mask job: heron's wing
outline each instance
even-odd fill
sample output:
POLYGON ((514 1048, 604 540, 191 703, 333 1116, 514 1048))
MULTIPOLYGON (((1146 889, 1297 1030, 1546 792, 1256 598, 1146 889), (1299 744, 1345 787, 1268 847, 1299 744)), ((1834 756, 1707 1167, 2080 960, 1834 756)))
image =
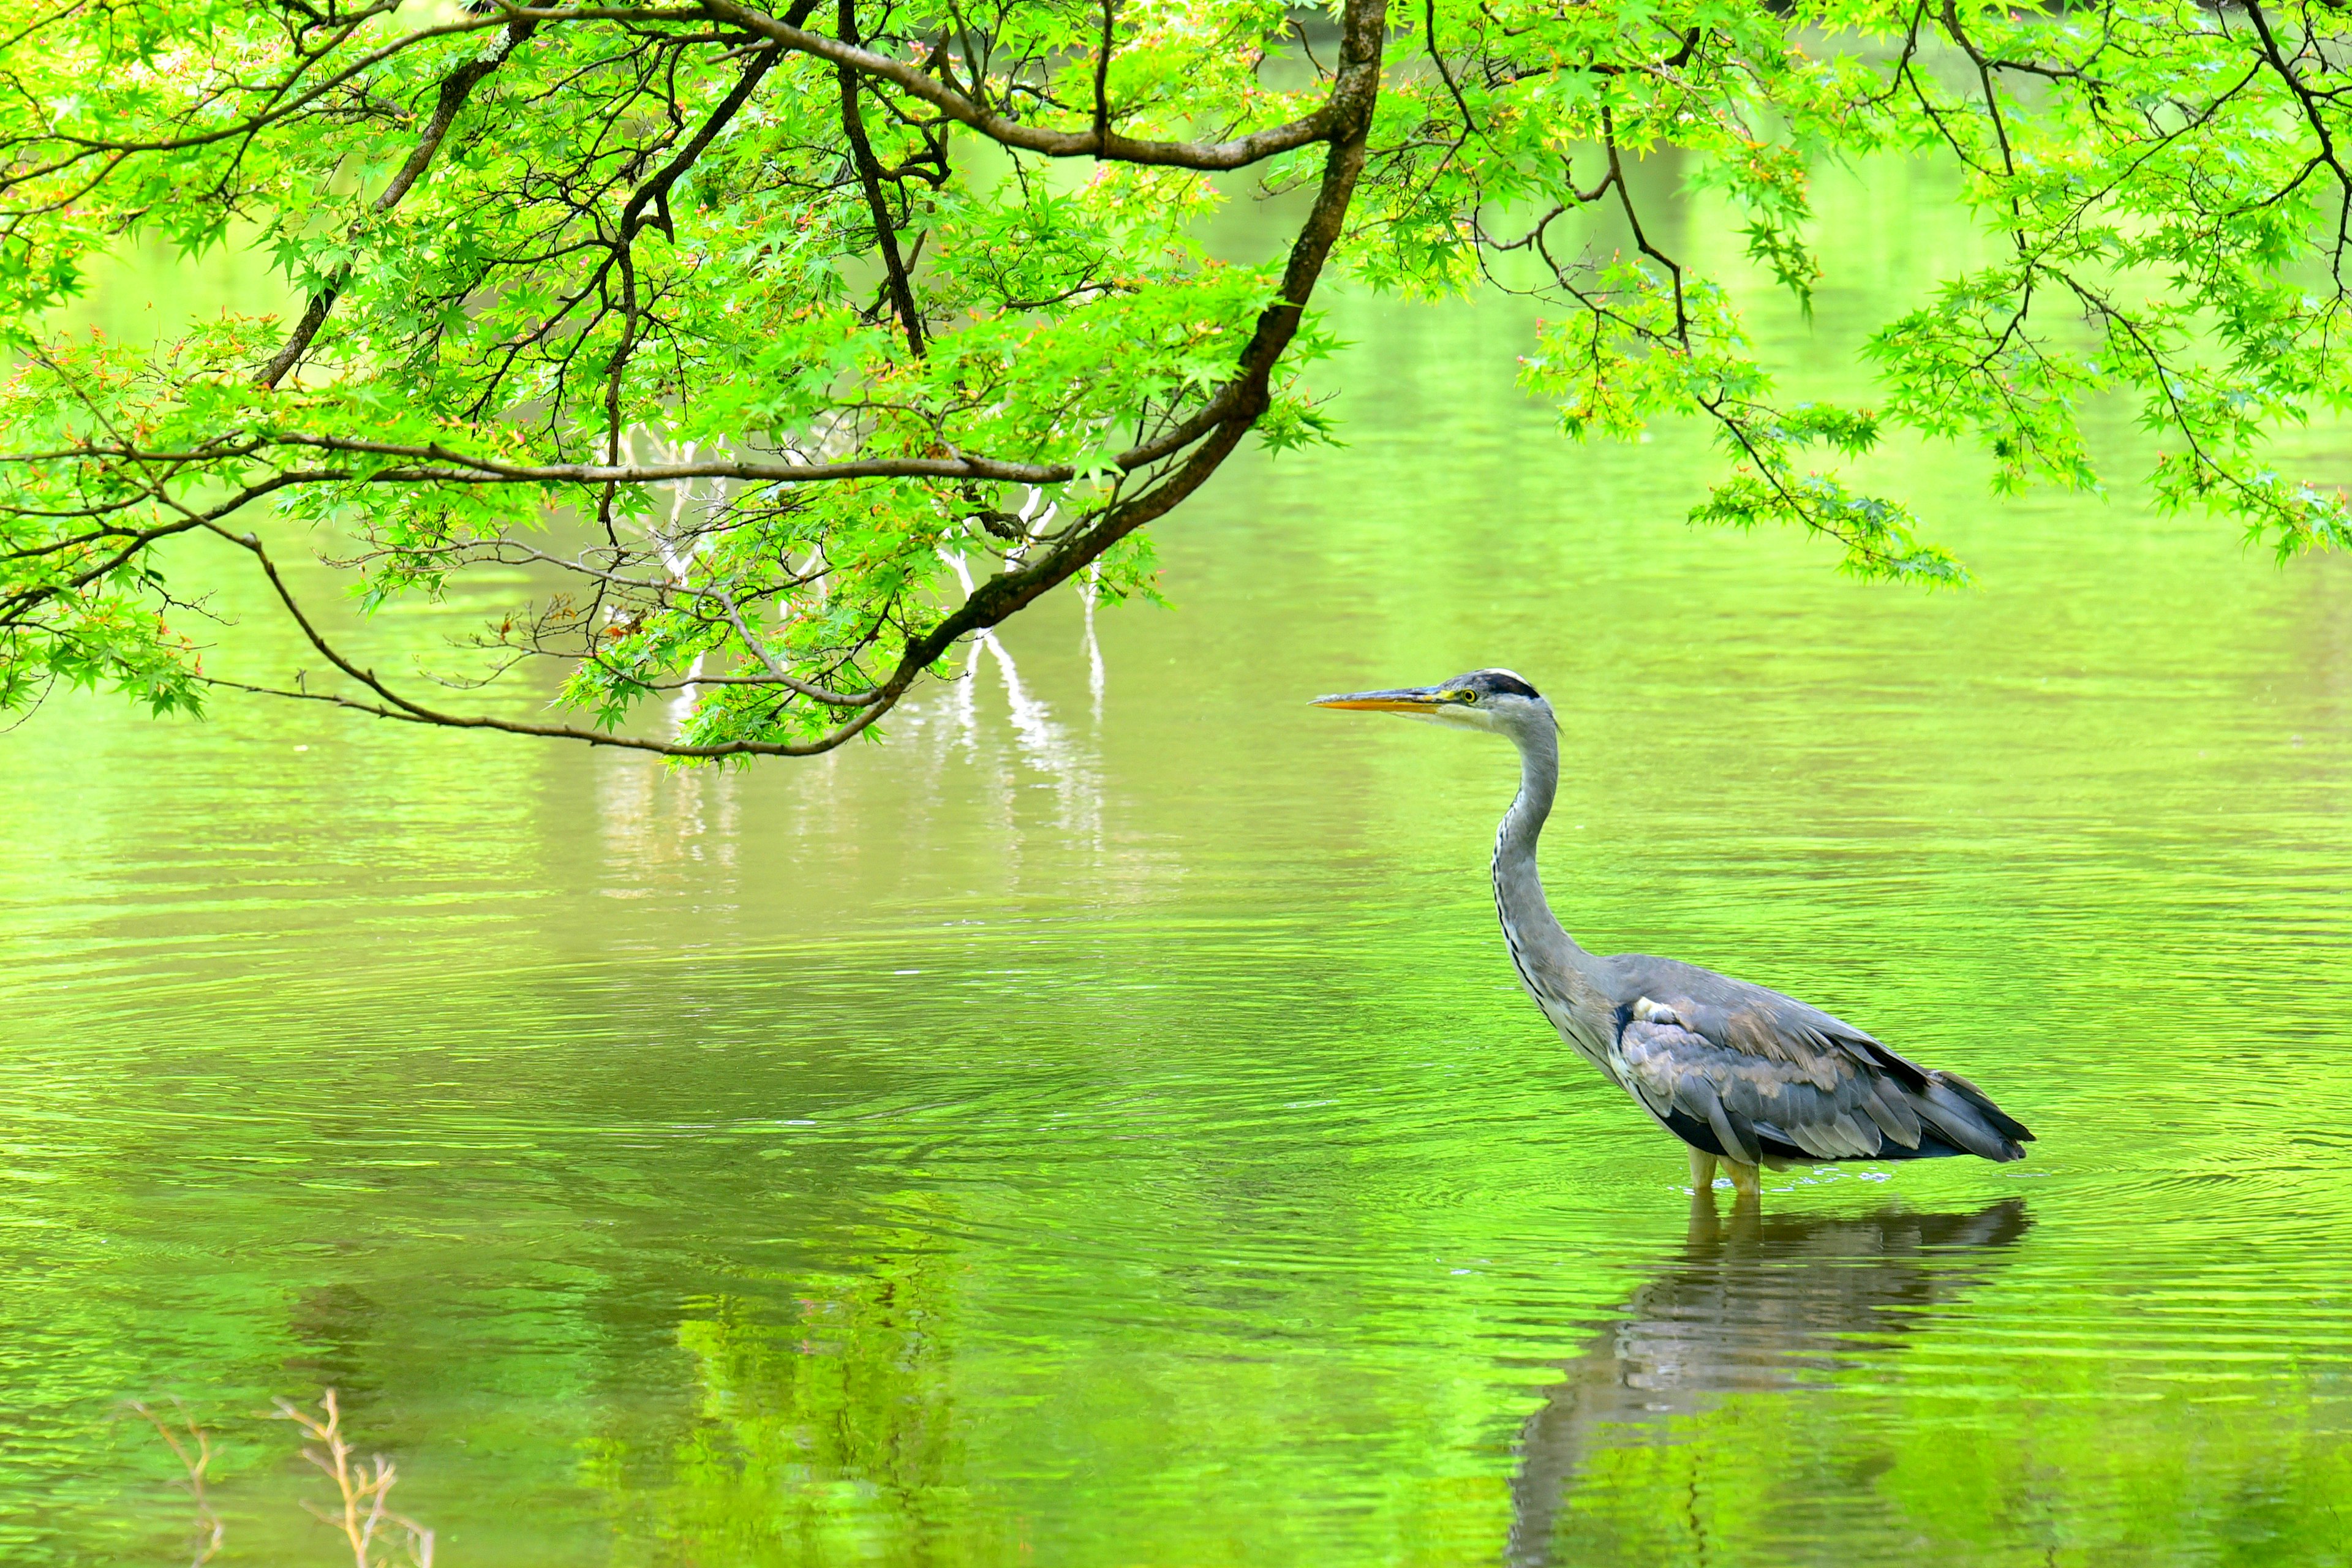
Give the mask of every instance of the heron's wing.
POLYGON ((1921 1068, 1827 1014, 1768 990, 1688 965, 1625 960, 1630 994, 1621 1005, 1619 1046, 1631 1089, 1685 1139, 1748 1163, 1801 1159, 1898 1159, 1965 1152, 1997 1161, 2017 1160, 2032 1135, 1963 1078, 1921 1068))

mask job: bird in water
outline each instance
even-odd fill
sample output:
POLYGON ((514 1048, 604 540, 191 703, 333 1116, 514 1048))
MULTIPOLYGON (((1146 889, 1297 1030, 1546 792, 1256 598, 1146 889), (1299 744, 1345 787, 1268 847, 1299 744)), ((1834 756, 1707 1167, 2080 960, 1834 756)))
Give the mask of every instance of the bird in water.
POLYGON ((1886 1161, 1969 1154, 2001 1163, 2021 1159, 2032 1133, 1958 1074, 1921 1067, 1830 1014, 1767 988, 1681 962, 1637 954, 1597 955, 1583 949, 1551 914, 1535 859, 1539 834, 1554 801, 1559 773, 1558 726, 1551 708, 1528 682, 1508 670, 1488 668, 1429 687, 1329 695, 1313 700, 1323 708, 1401 713, 1509 738, 1519 750, 1522 782, 1497 831, 1492 870, 1497 915, 1520 981, 1565 1041, 1687 1146, 1694 1189, 1707 1191, 1721 1160, 1742 1199, 1758 1195, 1759 1167, 1843 1161, 1886 1161))

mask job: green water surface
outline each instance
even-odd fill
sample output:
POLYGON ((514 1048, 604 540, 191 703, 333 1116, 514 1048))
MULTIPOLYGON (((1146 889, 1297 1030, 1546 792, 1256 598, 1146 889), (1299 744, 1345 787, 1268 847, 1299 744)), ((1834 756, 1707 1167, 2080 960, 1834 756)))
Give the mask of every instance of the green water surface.
MULTIPOLYGON (((594 1564, 2347 1564, 2352 1544, 2352 561, 2269 562, 2212 521, 2151 517, 2133 491, 1990 500, 1969 457, 1903 448, 1880 463, 1982 584, 1936 596, 1851 584, 1801 539, 1693 532, 1679 519, 1717 462, 1696 431, 1580 449, 1512 387, 1535 309, 1340 300, 1346 452, 1242 461, 1159 531, 1174 611, 1042 606, 953 689, 929 689, 877 746, 728 774, 226 699, 205 725, 146 721, 110 700, 62 695, 0 746, 0 1560, 27 1568, 186 1562, 189 1510, 169 1456, 121 1402, 178 1395, 218 1435, 226 1563, 332 1563, 340 1548, 298 1505, 324 1496, 267 1402, 334 1386, 449 1568, 594 1564), (2027 1162, 1800 1170, 1769 1179, 1761 1219, 1689 1196, 1681 1151, 1562 1047, 1517 990, 1494 927, 1485 856, 1514 767, 1497 742, 1300 705, 1316 691, 1435 679, 1490 662, 1524 671, 1559 707, 1570 761, 1544 853, 1555 906, 1590 946, 1684 956, 1797 993, 1990 1089, 2041 1135, 2027 1162)), ((1843 363, 1860 323, 1915 298, 1951 233, 1943 195, 1885 179, 1825 193, 1837 259, 1817 322, 1764 322, 1792 377, 1858 393, 1843 363)), ((215 668, 263 677, 300 661, 232 562, 186 553, 247 625, 215 668)), ((390 615, 356 632, 389 667, 468 625, 488 596, 390 615)), ((2121 408, 2099 414, 2108 451, 2137 451, 2121 408)))

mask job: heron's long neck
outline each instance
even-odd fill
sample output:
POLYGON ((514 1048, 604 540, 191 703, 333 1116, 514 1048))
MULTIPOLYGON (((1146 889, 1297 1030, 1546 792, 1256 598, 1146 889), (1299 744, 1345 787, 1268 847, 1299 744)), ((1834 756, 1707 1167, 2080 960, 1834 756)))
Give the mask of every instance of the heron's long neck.
POLYGON ((1497 912, 1512 952, 1533 985, 1537 970, 1557 988, 1590 979, 1594 960, 1567 933, 1550 910, 1538 874, 1536 851, 1540 832, 1553 805, 1559 776, 1558 742, 1552 727, 1548 721, 1529 732, 1515 735, 1522 760, 1521 785, 1497 831, 1493 866, 1497 912))

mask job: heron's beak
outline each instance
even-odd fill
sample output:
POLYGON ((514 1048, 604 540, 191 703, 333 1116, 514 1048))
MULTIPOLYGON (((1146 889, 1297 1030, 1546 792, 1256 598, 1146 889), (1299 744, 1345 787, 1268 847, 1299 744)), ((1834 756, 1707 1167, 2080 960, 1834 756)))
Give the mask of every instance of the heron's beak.
POLYGON ((1322 696, 1312 700, 1312 705, 1328 709, 1427 714, 1440 707, 1440 693, 1436 688, 1421 689, 1400 689, 1322 696))

